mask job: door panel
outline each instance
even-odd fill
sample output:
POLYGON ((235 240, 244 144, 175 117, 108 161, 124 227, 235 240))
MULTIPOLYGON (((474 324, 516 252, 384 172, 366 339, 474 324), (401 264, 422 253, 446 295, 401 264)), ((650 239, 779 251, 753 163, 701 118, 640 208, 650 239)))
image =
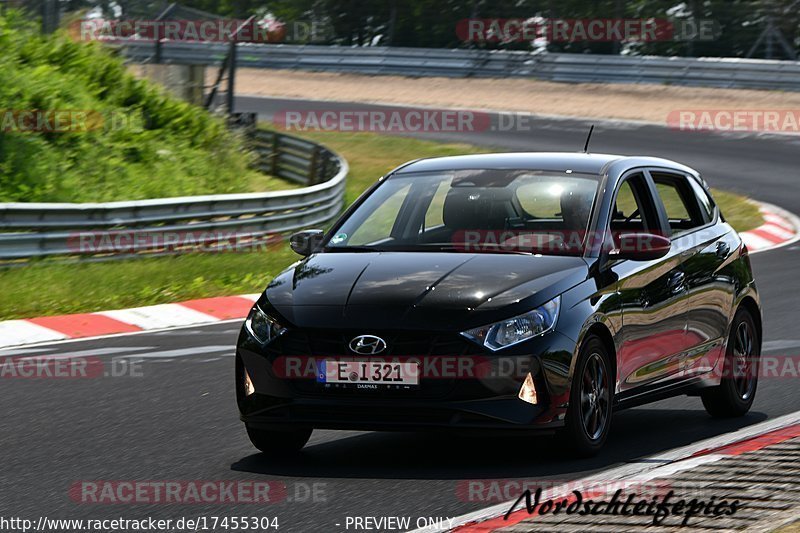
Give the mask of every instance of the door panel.
POLYGON ((732 262, 732 250, 735 250, 736 240, 725 223, 685 237, 680 241, 689 241, 687 247, 690 252, 684 263, 684 267, 687 274, 687 288, 689 295, 688 335, 692 351, 685 362, 686 373, 695 374, 711 370, 723 352, 731 310, 735 296, 735 289, 732 277, 726 273, 726 267, 732 262))
POLYGON ((681 265, 681 254, 674 250, 663 259, 652 262, 625 261, 611 268, 619 277, 619 294, 622 305, 623 327, 620 336, 619 359, 620 392, 629 391, 637 387, 649 384, 679 372, 682 355, 689 349, 690 343, 686 330, 689 311, 685 275, 681 265))
POLYGON ((736 239, 729 226, 718 221, 709 196, 694 178, 686 175, 654 170, 651 175, 658 192, 659 208, 663 210, 669 224, 674 248, 680 252, 684 272, 689 311, 687 317, 687 352, 682 356, 680 377, 687 377, 711 370, 721 354, 735 292, 731 276, 725 275, 725 268, 730 262, 736 239))
MULTIPOLYGON (((643 387, 677 372, 679 359, 688 347, 686 328, 688 317, 686 275, 681 266, 682 258, 678 249, 674 247, 665 257, 652 261, 618 261, 608 266, 617 277, 619 298, 622 310, 622 327, 618 337, 618 392, 622 398, 639 387, 643 387)), ((664 217, 657 211, 654 184, 641 172, 627 178, 617 191, 610 226, 610 234, 616 235, 622 232, 643 231, 659 234, 668 234, 664 217)))

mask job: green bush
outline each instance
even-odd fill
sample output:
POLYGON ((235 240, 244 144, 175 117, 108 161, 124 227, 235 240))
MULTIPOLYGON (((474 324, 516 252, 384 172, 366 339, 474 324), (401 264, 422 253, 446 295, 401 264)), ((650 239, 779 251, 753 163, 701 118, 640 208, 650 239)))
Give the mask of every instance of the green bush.
POLYGON ((259 181, 249 166, 253 156, 244 146, 242 140, 227 130, 222 120, 197 107, 171 96, 150 82, 133 77, 114 51, 98 43, 74 42, 65 32, 43 37, 13 13, 0 21, 0 117, 8 118, 10 112, 34 110, 90 112, 90 117, 103 117, 101 127, 80 132, 22 132, 0 127, 0 202, 103 201, 203 194, 243 192, 259 181))

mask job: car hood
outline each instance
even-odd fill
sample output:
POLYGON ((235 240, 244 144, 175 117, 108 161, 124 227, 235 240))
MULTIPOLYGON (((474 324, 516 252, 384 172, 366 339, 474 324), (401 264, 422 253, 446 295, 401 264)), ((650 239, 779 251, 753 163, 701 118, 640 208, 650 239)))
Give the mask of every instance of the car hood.
POLYGON ((337 252, 315 254, 294 265, 275 278, 266 288, 264 303, 295 326, 345 328, 357 323, 359 327, 445 329, 469 327, 519 314, 545 302, 587 278, 587 264, 579 257, 419 252, 387 252, 345 253, 337 252))

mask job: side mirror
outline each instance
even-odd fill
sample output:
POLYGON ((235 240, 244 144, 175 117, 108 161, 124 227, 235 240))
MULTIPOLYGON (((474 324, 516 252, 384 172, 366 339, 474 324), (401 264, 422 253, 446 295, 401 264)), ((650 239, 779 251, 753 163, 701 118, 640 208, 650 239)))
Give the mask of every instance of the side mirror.
POLYGON ((293 251, 302 256, 307 256, 314 252, 314 251, 323 239, 324 233, 322 230, 313 229, 299 232, 290 236, 290 246, 293 251))
POLYGON ((648 261, 662 258, 671 250, 671 242, 668 238, 654 234, 644 233, 630 233, 620 235, 618 239, 619 247, 609 252, 610 259, 614 259, 640 261, 648 261))

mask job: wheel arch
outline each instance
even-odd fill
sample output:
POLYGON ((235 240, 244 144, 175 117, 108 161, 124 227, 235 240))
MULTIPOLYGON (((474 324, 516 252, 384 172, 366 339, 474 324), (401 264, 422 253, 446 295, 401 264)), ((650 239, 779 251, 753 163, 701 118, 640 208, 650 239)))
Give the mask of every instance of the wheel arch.
POLYGON ((757 331, 759 351, 760 352, 763 341, 763 326, 761 309, 755 299, 750 295, 745 295, 740 301, 737 307, 737 313, 739 309, 744 309, 748 311, 754 320, 757 331))
POLYGON ((587 329, 580 342, 577 347, 579 352, 587 338, 594 336, 600 339, 608 351, 610 361, 613 370, 614 382, 616 382, 618 365, 616 348, 613 336, 609 328, 601 322, 595 322, 587 329))

